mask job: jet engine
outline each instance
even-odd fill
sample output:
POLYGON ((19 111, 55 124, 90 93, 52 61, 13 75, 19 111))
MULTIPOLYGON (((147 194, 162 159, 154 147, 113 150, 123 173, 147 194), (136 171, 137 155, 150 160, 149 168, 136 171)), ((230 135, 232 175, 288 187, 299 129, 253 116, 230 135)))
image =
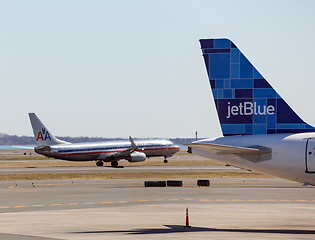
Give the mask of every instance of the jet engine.
POLYGON ((127 157, 126 160, 128 160, 130 162, 138 162, 145 161, 146 159, 146 154, 142 152, 134 152, 130 154, 131 155, 127 157))

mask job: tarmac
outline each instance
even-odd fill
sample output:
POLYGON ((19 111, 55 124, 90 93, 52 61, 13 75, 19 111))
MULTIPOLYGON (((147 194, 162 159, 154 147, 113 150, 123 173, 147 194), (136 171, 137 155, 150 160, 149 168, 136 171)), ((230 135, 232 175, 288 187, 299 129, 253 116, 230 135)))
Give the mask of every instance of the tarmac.
POLYGON ((300 184, 276 178, 244 179, 219 178, 210 179, 211 183, 210 187, 196 187, 196 179, 183 179, 183 187, 144 188, 144 180, 117 179, 99 180, 78 180, 38 181, 0 182, 0 239, 32 239, 36 240, 53 239, 178 239, 315 239, 315 200, 314 187, 304 187, 300 184), (185 227, 185 211, 187 206, 189 210, 189 221, 190 227, 185 227))
POLYGON ((0 168, 0 174, 41 174, 45 173, 49 174, 58 173, 104 173, 127 172, 247 172, 247 170, 237 168, 230 166, 174 166, 170 166, 164 165, 166 166, 145 166, 137 167, 133 166, 113 168, 114 167, 98 167, 94 166, 76 167, 31 167, 27 168, 13 167, 0 168))

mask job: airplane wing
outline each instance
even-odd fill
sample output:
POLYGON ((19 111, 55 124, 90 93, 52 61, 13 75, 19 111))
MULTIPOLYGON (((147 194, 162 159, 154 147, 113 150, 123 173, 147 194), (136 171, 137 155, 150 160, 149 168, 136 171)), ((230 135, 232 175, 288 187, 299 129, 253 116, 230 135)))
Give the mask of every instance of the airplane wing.
POLYGON ((131 147, 128 149, 118 153, 114 154, 110 156, 109 157, 109 158, 116 159, 122 159, 127 157, 131 155, 130 154, 137 150, 138 148, 134 142, 133 138, 130 136, 129 135, 129 139, 131 143, 131 147))
POLYGON ((236 154, 237 155, 253 155, 266 154, 271 152, 271 149, 262 146, 244 147, 232 146, 215 144, 205 143, 191 143, 186 145, 186 146, 211 153, 218 155, 236 154))

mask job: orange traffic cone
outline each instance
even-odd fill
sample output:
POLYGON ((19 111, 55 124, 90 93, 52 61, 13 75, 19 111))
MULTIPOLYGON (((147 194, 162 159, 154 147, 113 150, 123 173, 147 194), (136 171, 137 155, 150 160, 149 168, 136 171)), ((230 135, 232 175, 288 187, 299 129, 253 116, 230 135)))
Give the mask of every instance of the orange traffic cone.
POLYGON ((186 211, 186 223, 185 227, 190 227, 189 222, 188 208, 187 206, 186 211))

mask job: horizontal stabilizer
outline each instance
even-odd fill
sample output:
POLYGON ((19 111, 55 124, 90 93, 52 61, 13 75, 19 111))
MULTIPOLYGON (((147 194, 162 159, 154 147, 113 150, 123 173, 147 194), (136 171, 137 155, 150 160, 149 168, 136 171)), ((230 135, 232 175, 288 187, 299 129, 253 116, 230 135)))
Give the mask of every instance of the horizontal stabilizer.
POLYGON ((242 147, 234 146, 221 145, 217 144, 203 143, 191 143, 186 145, 187 146, 195 149, 200 150, 218 155, 226 155, 230 154, 243 155, 253 155, 266 154, 271 152, 271 150, 263 147, 257 146, 255 146, 255 148, 242 147))

